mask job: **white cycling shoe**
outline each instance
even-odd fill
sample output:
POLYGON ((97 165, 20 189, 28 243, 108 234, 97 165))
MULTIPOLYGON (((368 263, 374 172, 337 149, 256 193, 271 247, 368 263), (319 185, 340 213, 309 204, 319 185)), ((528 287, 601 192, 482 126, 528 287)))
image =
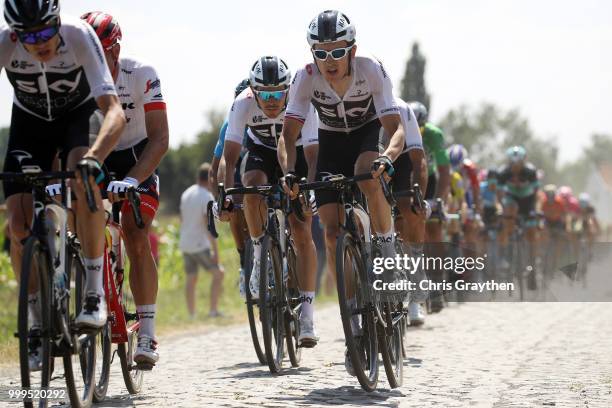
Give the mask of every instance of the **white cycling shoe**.
POLYGON ((312 319, 305 317, 299 319, 300 333, 298 337, 298 343, 300 347, 310 348, 315 347, 319 339, 314 328, 314 323, 312 319))
POLYGON ((85 329, 101 329, 107 322, 107 306, 104 297, 95 292, 87 292, 83 305, 82 310, 75 320, 75 323, 78 328, 85 329))
POLYGON ((159 355, 157 351, 158 345, 155 339, 147 335, 143 334, 138 336, 137 348, 134 353, 133 358, 134 362, 138 364, 155 365, 159 360, 159 355))
POLYGON ((408 307, 408 315, 411 326, 419 326, 424 324, 425 320, 425 316, 421 304, 413 301, 410 301, 408 307))
POLYGON ((261 265, 260 260, 254 259, 253 266, 249 282, 249 288, 251 295, 252 299, 259 299, 260 274, 261 265))

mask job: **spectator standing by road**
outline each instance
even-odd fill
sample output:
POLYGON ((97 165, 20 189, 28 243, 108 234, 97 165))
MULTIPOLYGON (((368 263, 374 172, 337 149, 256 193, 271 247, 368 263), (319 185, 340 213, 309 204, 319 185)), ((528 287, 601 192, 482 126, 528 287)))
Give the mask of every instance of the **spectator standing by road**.
POLYGON ((191 317, 195 318, 195 292, 199 267, 211 272, 213 276, 210 292, 211 296, 209 317, 218 317, 222 315, 218 309, 218 301, 221 294, 224 271, 219 264, 219 253, 216 239, 210 234, 207 228, 207 203, 215 199, 209 189, 208 179, 210 168, 210 163, 205 163, 200 166, 197 176, 197 182, 183 192, 180 203, 181 223, 179 247, 183 255, 184 265, 186 275, 186 298, 188 310, 191 317))

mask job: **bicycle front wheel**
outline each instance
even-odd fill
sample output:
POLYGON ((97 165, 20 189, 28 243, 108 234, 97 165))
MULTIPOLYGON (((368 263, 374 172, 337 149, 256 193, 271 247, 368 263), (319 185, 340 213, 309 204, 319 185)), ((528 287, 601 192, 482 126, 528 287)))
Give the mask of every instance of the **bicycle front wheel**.
MULTIPOLYGON (((71 406, 76 407, 87 407, 91 406, 96 385, 95 383, 96 361, 96 333, 79 333, 71 339, 75 342, 76 354, 71 350, 65 352, 63 356, 63 360, 66 383, 71 406)), ((81 311, 83 300, 85 275, 83 274, 85 270, 80 256, 76 253, 71 253, 68 249, 66 260, 66 269, 67 281, 70 286, 74 277, 74 297, 70 300, 69 308, 66 314, 70 314, 72 318, 76 317, 81 311)))
POLYGON ((286 303, 282 270, 281 253, 279 247, 272 240, 268 234, 263 239, 261 245, 261 251, 259 305, 264 342, 265 354, 269 368, 272 373, 278 373, 282 368, 282 362, 284 354, 284 337, 285 333, 284 320, 284 308, 286 303))
MULTIPOLYGON (((38 239, 32 236, 26 241, 23 252, 19 295, 18 314, 19 355, 20 361, 21 383, 23 388, 49 388, 53 366, 53 358, 51 354, 51 342, 49 334, 51 330, 51 314, 50 301, 51 297, 49 279, 51 269, 48 260, 48 255, 43 249, 38 239)), ((24 407, 46 407, 48 400, 43 398, 39 400, 24 400, 24 407)))
POLYGON ((252 298, 249 288, 249 284, 253 263, 252 264, 253 252, 252 242, 249 238, 246 243, 245 248, 245 286, 247 313, 253 346, 259 362, 263 365, 267 364, 265 353, 262 348, 263 344, 262 329, 257 327, 261 324, 261 319, 258 301, 252 298))
POLYGON ((356 376, 363 389, 370 392, 376 389, 379 371, 378 354, 378 343, 375 313, 370 293, 366 269, 357 243, 348 231, 342 231, 337 239, 336 254, 336 269, 338 298, 348 356, 356 376))

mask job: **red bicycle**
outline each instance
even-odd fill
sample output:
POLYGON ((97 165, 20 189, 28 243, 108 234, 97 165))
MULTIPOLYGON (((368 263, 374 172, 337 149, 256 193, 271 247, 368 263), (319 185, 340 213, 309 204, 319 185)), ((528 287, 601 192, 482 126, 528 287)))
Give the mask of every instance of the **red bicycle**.
MULTIPOLYGON (((94 402, 100 402, 105 398, 108 386, 111 365, 115 355, 119 356, 124 381, 129 393, 134 394, 139 393, 142 387, 143 379, 143 371, 151 370, 152 366, 134 363, 133 357, 137 344, 138 333, 140 325, 133 297, 128 285, 124 288, 125 269, 126 261, 123 232, 120 223, 120 204, 114 204, 112 211, 108 218, 106 229, 106 239, 104 257, 104 286, 108 307, 108 322, 101 334, 97 352, 103 357, 95 370, 97 380, 94 392, 94 402), (112 344, 118 344, 115 353, 111 352, 112 344)), ((137 225, 140 229, 144 227, 140 210, 140 198, 135 189, 129 189, 127 195, 137 225)))

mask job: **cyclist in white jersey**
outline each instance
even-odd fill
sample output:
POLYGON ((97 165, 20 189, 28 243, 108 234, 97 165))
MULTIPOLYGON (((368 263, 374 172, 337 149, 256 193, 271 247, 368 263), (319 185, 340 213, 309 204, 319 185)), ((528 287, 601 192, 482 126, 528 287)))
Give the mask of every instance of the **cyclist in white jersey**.
MULTIPOLYGON (((0 26, 0 67, 4 67, 14 90, 14 102, 4 171, 19 172, 25 161, 46 171, 50 170, 58 152, 68 169, 87 168, 92 177, 88 180, 94 191, 99 210, 92 213, 87 206, 83 182, 78 175, 75 191, 76 195, 77 232, 81 242, 87 276, 83 308, 76 320, 77 326, 98 329, 107 322, 107 313, 102 280, 105 217, 96 181, 103 177, 101 163, 113 149, 125 125, 125 116, 121 108, 99 41, 89 26, 80 20, 65 16, 60 19, 59 0, 4 0, 4 16, 8 26, 0 26), (89 120, 98 106, 105 114, 104 122, 93 145, 89 146, 89 120)), ((25 185, 17 183, 4 183, 11 234, 11 258, 14 271, 18 277, 21 267, 22 241, 29 235, 28 220, 32 220, 32 205, 31 190, 25 185)), ((30 305, 35 323, 39 301, 39 296, 36 291, 30 295, 30 305)), ((39 368, 35 361, 32 368, 39 368)))
MULTIPOLYGON (((376 178, 384 172, 391 176, 393 172, 393 162, 402 152, 405 142, 404 128, 401 122, 398 106, 393 96, 391 81, 381 62, 369 56, 356 56, 355 27, 344 13, 328 9, 320 14, 309 24, 307 38, 315 60, 296 72, 290 91, 285 123, 279 143, 279 160, 289 181, 285 187, 289 191, 293 182, 296 159, 295 147, 297 138, 303 125, 311 103, 315 106, 319 116, 319 152, 317 166, 317 178, 321 179, 328 174, 343 174, 348 176, 368 172, 375 168, 372 175, 376 178), (378 138, 383 129, 391 136, 389 144, 381 156, 378 150, 378 138)), ((379 239, 383 257, 395 257, 394 231, 390 207, 377 180, 368 180, 359 183, 359 187, 366 196, 374 230, 379 239)), ((317 191, 316 198, 321 220, 324 224, 328 265, 331 270, 335 270, 335 248, 341 210, 338 203, 338 193, 317 191)), ((399 270, 384 271, 380 278, 387 284, 404 277, 399 270)), ((352 366, 349 358, 345 360, 347 371, 352 372, 352 366)))
MULTIPOLYGON (((287 94, 291 77, 290 71, 285 62, 275 56, 263 56, 253 64, 250 74, 250 87, 244 90, 235 100, 229 113, 224 150, 224 157, 226 162, 225 175, 225 185, 231 187, 234 183, 234 171, 242 145, 245 125, 248 129, 246 143, 247 152, 242 161, 242 181, 245 186, 259 185, 277 182, 282 175, 276 152, 278 139, 284 122, 287 94)), ((303 347, 314 347, 318 341, 313 323, 314 302, 316 279, 316 251, 311 232, 311 214, 307 215, 305 221, 301 222, 292 214, 289 219, 297 257, 301 260, 297 264, 300 286, 300 294, 303 300, 300 318, 300 329, 299 344, 303 347)), ((266 204, 262 197, 250 194, 243 197, 244 209, 250 235, 253 243, 254 259, 249 285, 249 289, 254 298, 259 297, 259 285, 261 250, 261 240, 264 235, 263 227, 266 211, 266 204)), ((296 170, 300 177, 306 177, 310 180, 314 180, 317 151, 317 122, 315 110, 310 106, 305 113, 305 125, 297 142, 299 151, 296 170)))
POLYGON ((123 199, 128 188, 133 186, 140 193, 142 218, 145 225, 142 230, 137 227, 128 201, 124 201, 121 209, 122 215, 121 220, 127 253, 130 260, 130 286, 133 294, 140 323, 137 346, 133 357, 135 362, 155 364, 159 358, 155 333, 156 300, 158 288, 157 267, 152 255, 148 235, 157 210, 159 201, 157 168, 168 148, 169 133, 165 102, 162 94, 160 80, 154 68, 131 57, 120 57, 122 33, 119 24, 111 15, 99 12, 90 12, 81 17, 93 27, 103 46, 106 60, 113 77, 117 91, 127 118, 127 125, 114 151, 109 155, 104 164, 108 171, 116 174, 117 180, 109 183, 106 191, 109 201, 116 203, 123 199))
MULTIPOLYGON (((396 98, 405 132, 405 145, 401 155, 393 163, 395 171, 389 183, 393 193, 409 190, 415 182, 421 186, 427 186, 428 177, 427 168, 422 139, 416 117, 410 106, 400 98, 396 98)), ((400 216, 396 217, 396 228, 404 243, 409 244, 409 254, 414 257, 419 258, 423 256, 423 248, 425 236, 425 222, 430 212, 429 204, 425 201, 426 211, 417 211, 413 204, 412 197, 395 197, 400 216)), ((408 309, 411 325, 420 325, 424 323, 424 316, 422 304, 427 299, 427 291, 415 290, 411 292, 408 309)), ((422 268, 409 276, 417 285, 422 280, 427 278, 422 268)), ((385 132, 380 139, 380 145, 381 153, 387 147, 389 140, 389 135, 385 132)))

